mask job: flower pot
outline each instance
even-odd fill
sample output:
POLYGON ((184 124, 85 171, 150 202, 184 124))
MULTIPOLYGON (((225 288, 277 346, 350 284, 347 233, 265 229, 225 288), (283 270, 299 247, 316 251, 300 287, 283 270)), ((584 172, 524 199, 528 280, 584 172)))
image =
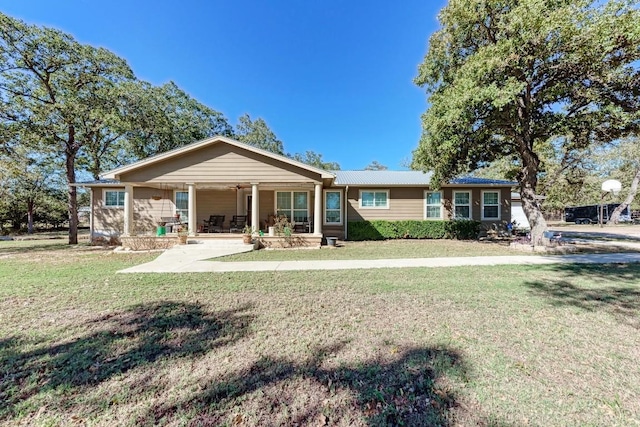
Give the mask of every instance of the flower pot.
POLYGON ((243 237, 243 243, 246 244, 251 244, 252 242, 252 236, 248 234, 245 234, 241 237, 243 237))
POLYGON ((186 235, 178 235, 178 240, 179 244, 183 245, 187 244, 187 240, 188 236, 186 235))

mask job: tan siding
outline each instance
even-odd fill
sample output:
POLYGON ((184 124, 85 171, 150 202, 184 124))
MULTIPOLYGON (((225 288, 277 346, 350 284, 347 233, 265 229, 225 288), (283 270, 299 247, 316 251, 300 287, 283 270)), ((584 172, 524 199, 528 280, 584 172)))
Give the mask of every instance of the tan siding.
POLYGON ((378 219, 385 220, 419 220, 423 219, 424 213, 423 205, 425 188, 421 187, 391 188, 384 188, 350 187, 348 197, 348 221, 374 220, 378 219), (360 190, 389 190, 389 209, 364 209, 359 207, 360 190))
POLYGON ((499 187, 485 188, 447 188, 443 189, 443 195, 445 199, 445 216, 451 219, 452 213, 453 191, 471 191, 472 203, 472 219, 483 222, 483 228, 488 229, 494 224, 503 228, 510 221, 511 213, 511 202, 510 198, 511 190, 507 187, 499 187), (501 200, 500 213, 500 220, 482 220, 482 192, 486 190, 491 191, 499 191, 501 200))
MULTIPOLYGON (((94 188, 93 204, 94 218, 94 234, 97 236, 103 236, 118 235, 122 234, 124 221, 123 209, 117 208, 104 208, 104 188, 94 188)), ((111 190, 121 190, 116 188, 108 188, 111 190)))
POLYGON ((211 215, 224 215, 225 217, 223 228, 227 230, 233 215, 236 215, 236 190, 228 189, 230 190, 197 190, 196 195, 196 204, 197 210, 196 214, 198 227, 204 224, 204 220, 208 220, 211 215))
MULTIPOLYGON (((390 209, 363 209, 359 207, 359 196, 360 190, 378 190, 364 187, 350 187, 348 194, 348 221, 356 221, 380 219, 393 220, 417 220, 424 219, 424 192, 427 188, 418 187, 390 188, 380 188, 380 190, 390 190, 390 209)), ((452 201, 454 191, 470 191, 472 200, 472 219, 481 220, 482 216, 482 194, 483 188, 449 188, 442 188, 444 209, 444 219, 452 219, 452 201)), ((495 222, 504 225, 510 220, 511 210, 510 203, 510 188, 497 188, 493 187, 485 189, 499 191, 501 195, 501 202, 500 221, 482 221, 488 225, 495 222)))
POLYGON ((195 151, 128 173, 123 174, 119 179, 124 182, 150 182, 181 183, 185 182, 235 184, 241 182, 246 183, 255 182, 266 183, 322 181, 319 174, 233 146, 226 144, 220 143, 195 151))
POLYGON ((260 223, 260 229, 266 232, 266 223, 268 216, 273 214, 275 211, 274 205, 275 195, 274 191, 267 190, 265 191, 260 191, 259 196, 259 205, 260 213, 259 211, 260 223))
POLYGON ((329 226, 325 225, 324 227, 323 225, 323 235, 326 236, 332 237, 336 237, 340 239, 344 239, 344 226, 337 226, 333 225, 329 226))

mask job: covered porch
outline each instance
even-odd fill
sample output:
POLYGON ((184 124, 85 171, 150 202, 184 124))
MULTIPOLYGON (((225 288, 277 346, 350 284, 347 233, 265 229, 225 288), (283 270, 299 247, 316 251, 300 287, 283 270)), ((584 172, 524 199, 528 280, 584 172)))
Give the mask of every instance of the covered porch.
POLYGON ((107 225, 121 219, 121 236, 131 236, 143 230, 152 231, 164 220, 179 215, 176 225, 193 237, 212 231, 217 233, 243 232, 245 227, 255 233, 261 231, 266 234, 273 218, 286 216, 296 232, 321 237, 323 233, 323 188, 330 186, 334 178, 333 173, 219 135, 107 172, 102 178, 111 182, 109 189, 102 183, 102 193, 93 191, 96 223, 107 225), (217 218, 214 225, 208 222, 213 215, 217 218))
POLYGON ((274 226, 274 219, 283 216, 287 218, 296 234, 308 234, 322 237, 322 182, 295 183, 254 183, 219 184, 205 183, 164 183, 152 186, 147 183, 128 183, 124 185, 123 228, 122 236, 131 236, 143 230, 151 231, 163 222, 170 233, 179 230, 187 230, 190 236, 204 236, 212 234, 230 234, 243 232, 246 224, 255 234, 261 231, 268 236, 269 226, 274 226), (215 216, 215 225, 209 221, 215 216))

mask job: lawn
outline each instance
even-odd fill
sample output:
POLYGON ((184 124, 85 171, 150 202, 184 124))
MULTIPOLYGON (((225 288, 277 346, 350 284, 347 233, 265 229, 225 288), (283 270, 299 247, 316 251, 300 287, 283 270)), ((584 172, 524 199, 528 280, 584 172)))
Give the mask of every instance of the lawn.
POLYGON ((640 265, 583 266, 514 266, 360 271, 217 274, 117 275, 113 272, 154 258, 148 254, 117 254, 82 246, 71 248, 34 242, 19 245, 0 243, 0 424, 5 425, 331 425, 619 425, 640 425, 640 265))
POLYGON ((355 242, 341 242, 339 247, 333 248, 323 246, 321 250, 313 249, 287 250, 260 250, 219 258, 215 261, 271 261, 294 260, 361 259, 431 258, 435 257, 511 255, 524 253, 516 252, 508 248, 508 242, 491 242, 447 240, 398 240, 355 242))

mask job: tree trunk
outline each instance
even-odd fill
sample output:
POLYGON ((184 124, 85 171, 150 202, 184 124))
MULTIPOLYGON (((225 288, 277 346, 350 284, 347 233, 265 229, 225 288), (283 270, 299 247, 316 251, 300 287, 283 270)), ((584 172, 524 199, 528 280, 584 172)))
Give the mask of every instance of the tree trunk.
POLYGON ((34 232, 34 208, 35 204, 34 204, 33 200, 31 200, 27 202, 27 224, 28 234, 33 234, 34 232))
POLYGON ((78 240, 77 236, 78 232, 77 194, 77 188, 73 185, 75 182, 75 158, 77 150, 75 148, 75 129, 73 126, 69 126, 69 133, 65 151, 66 157, 66 175, 68 183, 68 200, 69 222, 69 230, 68 234, 69 238, 69 244, 77 244, 78 240))
POLYGON ((607 224, 608 225, 613 224, 617 224, 619 221, 620 214, 633 202, 638 190, 638 185, 640 181, 640 170, 638 170, 635 175, 632 182, 630 190, 628 194, 623 203, 618 206, 613 212, 607 224))
POLYGON ((519 177, 521 199, 524 212, 529 222, 531 229, 531 244, 536 245, 543 245, 543 234, 547 229, 547 223, 543 216, 536 197, 537 176, 538 170, 539 160, 535 153, 527 148, 527 144, 521 141, 521 150, 522 168, 519 177))

